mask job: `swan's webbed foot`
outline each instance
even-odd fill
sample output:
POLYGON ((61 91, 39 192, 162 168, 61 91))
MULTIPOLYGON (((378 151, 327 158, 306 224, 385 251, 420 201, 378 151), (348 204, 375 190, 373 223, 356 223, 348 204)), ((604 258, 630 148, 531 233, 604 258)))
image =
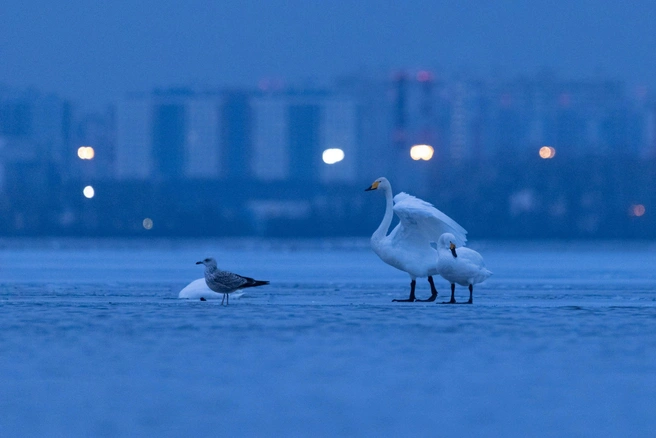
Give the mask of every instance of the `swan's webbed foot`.
POLYGON ((410 294, 408 299, 393 299, 392 302, 412 302, 417 301, 415 295, 415 291, 416 281, 412 279, 411 284, 411 289, 410 294))
POLYGON ((417 299, 414 301, 421 302, 431 302, 435 301, 437 297, 437 293, 434 294, 433 294, 427 299, 417 299))
POLYGON ((437 296, 438 296, 438 292, 434 284, 433 278, 432 276, 428 276, 428 278, 427 278, 430 285, 431 293, 431 301, 434 301, 437 296))
POLYGON ((455 299, 455 284, 452 283, 451 286, 451 296, 450 301, 447 301, 441 303, 443 304, 458 304, 455 299))
POLYGON ((200 301, 205 301, 207 300, 203 297, 200 297, 200 301))

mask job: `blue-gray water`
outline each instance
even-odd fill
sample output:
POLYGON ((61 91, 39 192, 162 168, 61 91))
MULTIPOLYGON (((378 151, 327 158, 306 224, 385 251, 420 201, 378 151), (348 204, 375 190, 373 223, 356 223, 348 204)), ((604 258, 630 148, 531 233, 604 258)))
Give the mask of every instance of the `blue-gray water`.
MULTIPOLYGON (((452 306, 430 303, 392 303, 390 299, 408 296, 408 276, 384 264, 368 249, 366 241, 265 242, 246 240, 169 242, 37 241, 0 242, 0 436, 403 436, 650 436, 656 426, 656 245, 648 243, 551 243, 473 242, 495 275, 475 290, 473 306, 452 306), (221 267, 271 282, 270 286, 254 289, 224 308, 217 299, 204 302, 177 299, 178 290, 203 274, 194 261, 215 255, 221 267)), ((448 285, 442 280, 437 282, 440 301, 448 296, 448 285)), ((430 295, 426 280, 418 281, 418 297, 430 295)), ((466 300, 468 291, 458 286, 457 299, 466 300)))

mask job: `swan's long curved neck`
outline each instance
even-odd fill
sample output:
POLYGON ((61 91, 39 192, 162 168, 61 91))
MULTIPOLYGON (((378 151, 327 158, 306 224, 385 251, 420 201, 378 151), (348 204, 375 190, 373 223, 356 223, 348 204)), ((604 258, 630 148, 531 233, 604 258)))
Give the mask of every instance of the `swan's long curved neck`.
POLYGON ((377 229, 372 236, 372 240, 381 240, 385 237, 390 226, 393 218, 393 198, 391 190, 385 190, 386 203, 386 207, 385 214, 381 223, 377 229))

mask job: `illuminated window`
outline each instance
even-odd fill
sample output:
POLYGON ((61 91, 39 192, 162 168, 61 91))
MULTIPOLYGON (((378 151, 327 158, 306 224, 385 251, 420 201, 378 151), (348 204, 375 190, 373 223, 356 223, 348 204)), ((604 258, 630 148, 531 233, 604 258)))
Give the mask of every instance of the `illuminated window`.
POLYGON ((417 73, 417 80, 420 82, 427 82, 431 80, 432 80, 432 74, 428 71, 422 70, 417 73))

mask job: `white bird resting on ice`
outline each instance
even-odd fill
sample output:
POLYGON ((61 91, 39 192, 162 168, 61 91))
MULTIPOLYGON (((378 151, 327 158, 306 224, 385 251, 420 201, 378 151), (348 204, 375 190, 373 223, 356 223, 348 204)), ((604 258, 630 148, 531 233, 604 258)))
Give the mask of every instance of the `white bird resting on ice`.
POLYGON ((470 294, 469 300, 466 304, 473 304, 473 285, 483 282, 493 274, 487 269, 481 255, 477 252, 468 248, 457 248, 455 236, 450 233, 446 233, 439 237, 437 244, 438 257, 437 262, 438 273, 444 278, 451 283, 451 299, 443 304, 457 304, 455 300, 455 283, 464 286, 468 286, 470 294))
POLYGON ((371 246, 375 253, 386 263, 409 274, 411 278, 411 287, 409 299, 395 299, 394 302, 434 301, 438 294, 434 284, 432 276, 437 274, 437 252, 430 244, 438 240, 443 233, 451 232, 455 241, 460 245, 465 245, 467 231, 452 219, 429 203, 403 192, 398 194, 393 199, 391 186, 387 178, 381 177, 376 180, 364 191, 380 190, 384 193, 386 200, 386 209, 382 222, 371 238, 371 246), (417 300, 415 296, 416 277, 427 277, 431 288, 431 297, 425 300, 417 300), (395 212, 401 221, 388 236, 387 232, 391 224, 395 212))
MULTIPOLYGON (((183 288, 179 293, 178 298, 183 299, 189 299, 205 301, 205 300, 222 298, 220 297, 224 296, 213 291, 206 285, 205 278, 200 278, 193 281, 183 288)), ((238 298, 245 294, 244 290, 239 290, 232 293, 233 298, 238 298)))

